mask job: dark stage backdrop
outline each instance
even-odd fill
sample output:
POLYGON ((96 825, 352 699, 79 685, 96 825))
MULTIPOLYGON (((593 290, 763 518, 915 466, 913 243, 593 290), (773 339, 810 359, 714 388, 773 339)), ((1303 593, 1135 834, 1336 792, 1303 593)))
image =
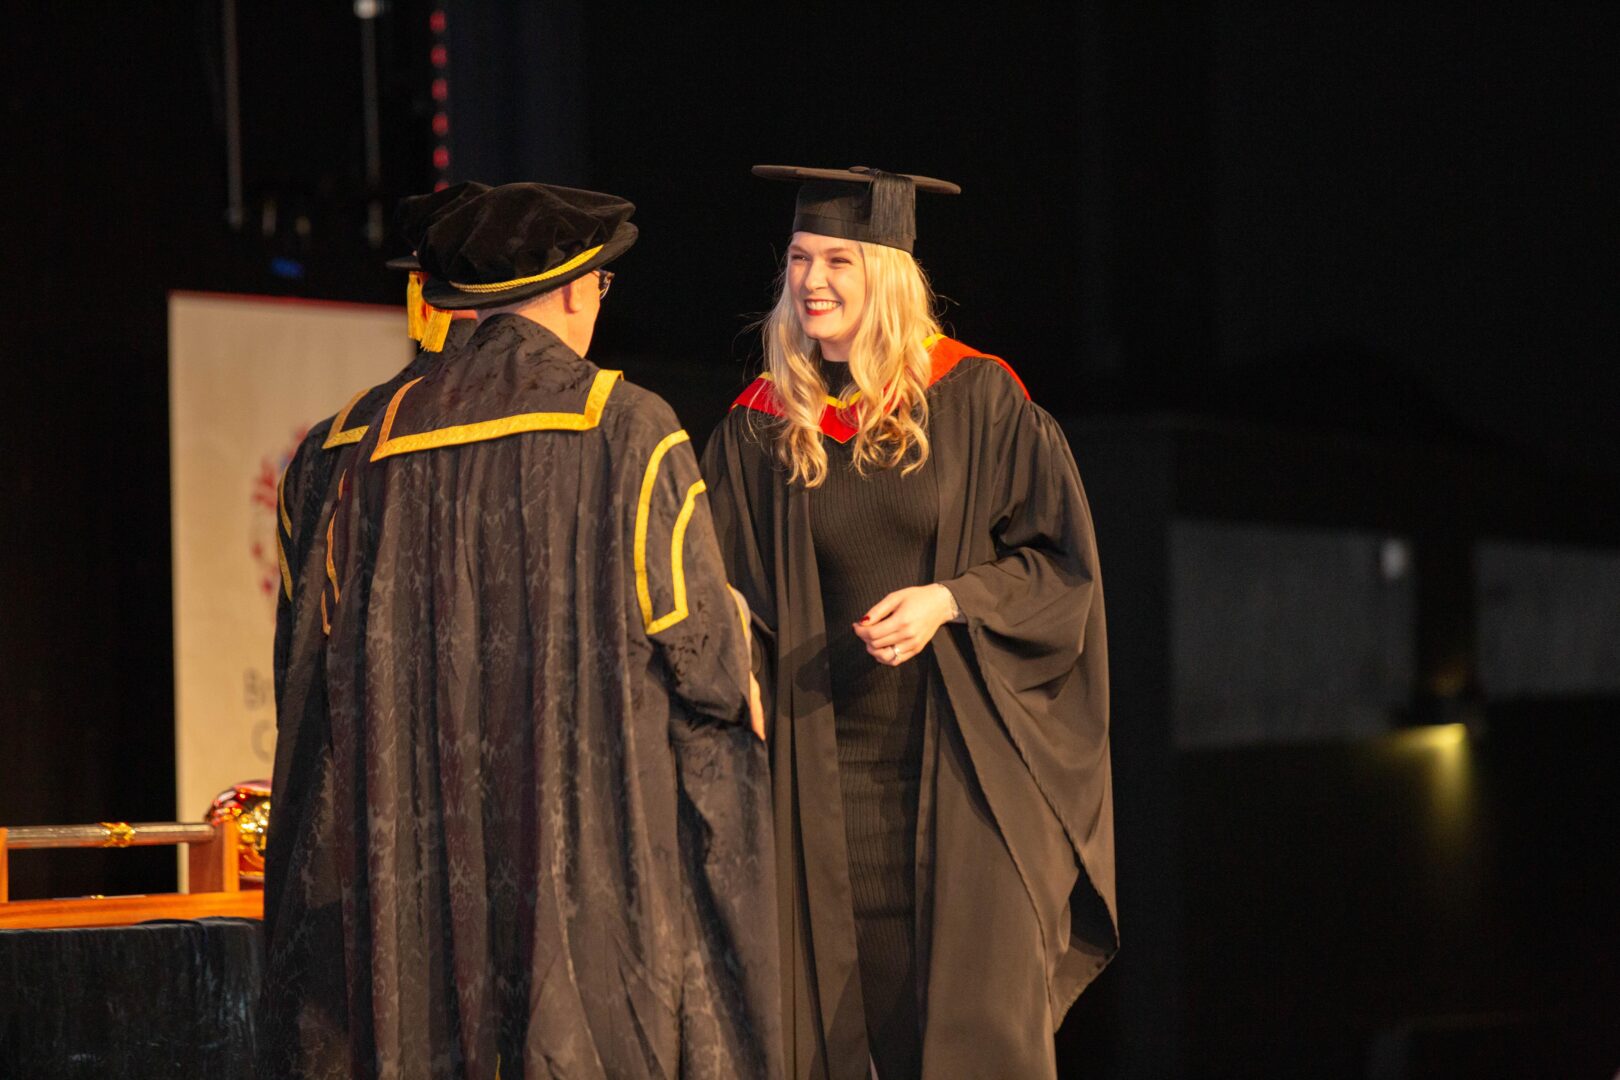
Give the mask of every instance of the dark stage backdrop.
MULTIPOLYGON (((0 426, 0 545, 10 554, 0 575, 0 820, 8 824, 197 819, 206 807, 175 807, 168 483, 166 294, 177 288, 385 300, 398 295, 363 236, 369 203, 419 189, 426 181, 427 53, 404 40, 414 23, 387 24, 378 44, 383 88, 390 96, 379 137, 389 160, 425 163, 419 171, 393 167, 376 194, 365 185, 359 79, 360 35, 354 18, 314 0, 238 12, 246 220, 240 232, 228 228, 221 5, 201 1, 168 5, 36 5, 8 16, 4 43, 2 236, 10 256, 0 264, 0 286, 9 298, 3 342, 9 422, 0 426)), ((156 848, 122 852, 24 853, 12 860, 12 889, 16 897, 145 891, 173 887, 173 854, 156 848)))
MULTIPOLYGON (((641 242, 623 261, 593 352, 666 395, 700 441, 744 378, 754 350, 748 320, 769 305, 792 189, 752 180, 752 163, 865 164, 943 176, 961 182, 961 198, 923 199, 919 251, 958 337, 1007 357, 1038 399, 1066 418, 1120 420, 1172 414, 1512 463, 1549 505, 1563 492, 1593 492, 1620 473, 1616 202, 1602 161, 1620 122, 1611 61, 1620 42, 1620 8, 1589 3, 1445 14, 1437 6, 1098 1, 991 11, 981 5, 757 6, 723 15, 700 6, 466 0, 448 5, 448 172, 457 179, 545 179, 620 192, 640 204, 641 242)), ((381 176, 368 179, 360 29, 350 4, 238 5, 244 215, 239 229, 227 225, 223 3, 38 5, 7 18, 0 67, 0 286, 8 421, 0 426, 0 822, 170 818, 174 805, 164 297, 171 288, 393 301, 402 287, 366 237, 376 209, 432 185, 431 6, 422 0, 386 4, 375 25, 381 176)), ((1211 955, 1174 967, 1174 940, 1154 941, 1187 897, 1176 891, 1169 855, 1145 855, 1145 835, 1176 848, 1174 828, 1126 836, 1183 797, 1228 806, 1239 781, 1262 767, 1174 774, 1169 747, 1146 721, 1119 762, 1122 840, 1136 840, 1134 877, 1122 873, 1128 977, 1112 972, 1084 999, 1065 1050, 1097 1075, 1161 1075, 1183 1053, 1180 998, 1210 992, 1211 955)), ((172 859, 161 852, 23 854, 12 863, 18 896, 161 889, 172 882, 172 859)), ((1159 617, 1142 613, 1165 598, 1109 594, 1121 639, 1168 648, 1159 617)), ((1134 550, 1133 518, 1159 511, 1098 505, 1103 558, 1146 560, 1134 550)), ((1467 545, 1442 546, 1440 607, 1468 594, 1467 545)), ((1615 538, 1613 507, 1570 494, 1566 517, 1604 518, 1574 531, 1615 538)), ((1257 473, 1213 468, 1237 505, 1269 495, 1257 473)), ((1262 848, 1244 865, 1280 891, 1291 855, 1262 848)), ((1251 983, 1262 1017, 1284 991, 1251 983)))

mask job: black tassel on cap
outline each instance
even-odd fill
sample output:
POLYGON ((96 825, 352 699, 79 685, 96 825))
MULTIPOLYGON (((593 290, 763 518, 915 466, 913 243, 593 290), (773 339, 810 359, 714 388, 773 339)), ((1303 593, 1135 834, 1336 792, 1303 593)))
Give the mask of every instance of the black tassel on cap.
POLYGON ((872 177, 868 227, 876 242, 909 251, 913 250, 916 235, 915 212, 915 184, 909 176, 867 169, 872 177))

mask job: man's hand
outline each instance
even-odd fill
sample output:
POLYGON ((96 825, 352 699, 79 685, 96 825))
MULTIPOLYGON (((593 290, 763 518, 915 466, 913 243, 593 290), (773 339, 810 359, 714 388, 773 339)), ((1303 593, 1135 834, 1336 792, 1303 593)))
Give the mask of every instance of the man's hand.
POLYGON ((749 692, 750 726, 755 735, 763 742, 766 738, 766 733, 764 716, 759 685, 754 675, 750 674, 749 679, 749 692))
POLYGON ((888 594, 868 611, 861 621, 853 625, 855 633, 865 643, 867 652, 881 663, 894 667, 916 656, 931 640, 941 625, 950 620, 955 604, 948 588, 937 583, 925 586, 904 588, 888 594))

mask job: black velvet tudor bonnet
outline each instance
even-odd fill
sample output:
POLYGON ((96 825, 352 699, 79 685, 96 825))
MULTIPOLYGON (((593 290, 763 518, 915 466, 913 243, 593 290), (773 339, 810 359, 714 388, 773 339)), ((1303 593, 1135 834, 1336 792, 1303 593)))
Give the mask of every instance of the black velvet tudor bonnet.
POLYGON ((610 194, 538 183, 517 183, 498 186, 453 203, 430 217, 416 252, 426 278, 422 295, 427 302, 442 309, 478 309, 506 305, 549 291, 602 267, 625 252, 637 239, 637 227, 629 222, 634 204, 610 194))
POLYGON ((434 217, 453 206, 491 190, 490 186, 476 181, 467 181, 430 193, 406 197, 397 204, 393 221, 395 233, 412 249, 409 255, 388 259, 385 265, 389 269, 407 271, 419 271, 421 267, 416 253, 421 244, 427 228, 434 217))
POLYGON ((469 181, 427 194, 407 197, 398 204, 394 217, 395 232, 411 249, 411 254, 387 260, 385 264, 389 269, 408 271, 406 301, 408 336, 428 352, 439 352, 444 348, 452 316, 449 312, 432 307, 423 298, 423 276, 416 252, 428 226, 436 216, 465 201, 482 195, 490 190, 488 185, 469 181))
POLYGON ((886 172, 861 165, 844 170, 756 164, 752 169, 753 174, 767 179, 802 183, 797 196, 793 230, 878 244, 912 253, 916 237, 915 198, 916 191, 958 195, 962 189, 954 183, 924 176, 886 172))

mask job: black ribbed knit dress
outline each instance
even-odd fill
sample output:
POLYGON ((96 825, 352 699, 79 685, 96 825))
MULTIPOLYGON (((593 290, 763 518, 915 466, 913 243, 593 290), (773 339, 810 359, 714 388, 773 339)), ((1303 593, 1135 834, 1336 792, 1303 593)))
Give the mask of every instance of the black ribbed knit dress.
MULTIPOLYGON (((931 462, 905 477, 899 468, 854 470, 852 441, 843 445, 827 437, 828 473, 823 485, 810 490, 812 530, 828 640, 828 654, 861 983, 869 1039, 880 1080, 903 1080, 920 1074, 920 1039, 915 930, 915 848, 919 776, 932 651, 928 649, 897 667, 880 664, 868 653, 851 626, 890 591, 932 582, 939 502, 931 462)), ((822 362, 826 385, 839 389, 847 383, 846 365, 822 362)))

